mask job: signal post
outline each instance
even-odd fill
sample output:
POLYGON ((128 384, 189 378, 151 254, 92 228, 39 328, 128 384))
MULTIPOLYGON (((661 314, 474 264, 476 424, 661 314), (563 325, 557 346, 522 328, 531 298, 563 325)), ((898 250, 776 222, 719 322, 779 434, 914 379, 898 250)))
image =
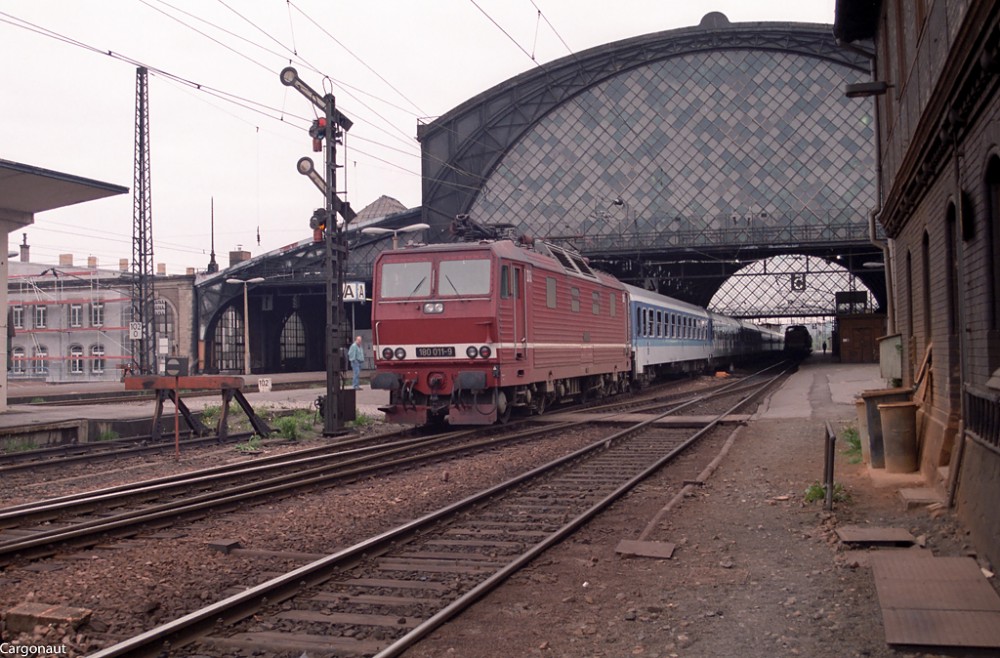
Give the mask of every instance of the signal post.
POLYGON ((332 436, 344 433, 345 414, 341 407, 343 362, 345 350, 350 339, 346 323, 343 293, 347 256, 347 249, 344 228, 356 217, 349 204, 339 198, 336 187, 336 145, 354 123, 337 110, 334 96, 330 93, 321 96, 300 78, 293 67, 287 67, 279 73, 282 84, 293 87, 325 114, 314 122, 309 132, 313 139, 313 151, 321 152, 325 141, 325 177, 316 171, 312 159, 304 156, 297 163, 298 172, 309 177, 325 197, 325 207, 315 211, 310 221, 315 236, 324 240, 324 267, 326 310, 326 338, 325 345, 327 392, 324 403, 324 436, 332 436), (343 218, 342 226, 337 220, 338 215, 343 218))

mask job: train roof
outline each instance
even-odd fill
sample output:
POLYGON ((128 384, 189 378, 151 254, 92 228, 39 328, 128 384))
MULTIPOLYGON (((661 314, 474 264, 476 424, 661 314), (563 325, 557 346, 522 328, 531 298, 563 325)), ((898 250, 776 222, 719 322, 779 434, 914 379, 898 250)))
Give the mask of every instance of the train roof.
POLYGON ((656 305, 666 305, 672 308, 684 311, 693 315, 697 315, 708 318, 710 313, 705 309, 699 306, 641 288, 627 284, 622 284, 629 293, 631 298, 635 301, 643 302, 656 305))
POLYGON ((523 262, 557 271, 561 270, 571 275, 608 285, 619 287, 625 286, 612 276, 604 272, 591 268, 584 257, 577 252, 540 241, 535 241, 533 245, 527 246, 517 244, 507 238, 504 240, 485 240, 477 242, 460 242, 410 246, 393 251, 383 251, 378 258, 389 257, 406 260, 407 255, 435 254, 469 252, 490 252, 509 260, 523 262))

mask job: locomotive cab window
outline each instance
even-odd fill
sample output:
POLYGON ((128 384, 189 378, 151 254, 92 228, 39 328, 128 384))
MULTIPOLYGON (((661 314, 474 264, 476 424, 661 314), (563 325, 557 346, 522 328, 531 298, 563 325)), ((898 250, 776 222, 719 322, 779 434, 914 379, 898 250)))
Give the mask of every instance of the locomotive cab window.
POLYGON ((431 262, 408 262, 406 263, 384 263, 381 270, 380 293, 383 299, 419 297, 429 296, 431 288, 431 262))
POLYGON ((555 278, 551 277, 546 277, 546 302, 547 308, 557 308, 557 282, 555 278))
POLYGON ((592 311, 593 315, 600 315, 600 293, 595 290, 592 294, 592 311))
POLYGON ((437 290, 439 296, 460 296, 483 295, 490 294, 490 261, 486 259, 473 259, 471 260, 446 260, 440 262, 437 290))
POLYGON ((571 311, 579 313, 580 309, 580 292, 579 288, 572 287, 570 290, 571 294, 571 311))

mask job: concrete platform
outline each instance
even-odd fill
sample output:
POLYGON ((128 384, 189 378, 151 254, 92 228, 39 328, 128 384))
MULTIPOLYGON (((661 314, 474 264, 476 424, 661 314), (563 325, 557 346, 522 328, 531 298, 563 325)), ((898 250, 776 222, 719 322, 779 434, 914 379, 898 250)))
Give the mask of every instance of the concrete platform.
MULTIPOLYGON (((84 423, 130 420, 138 421, 151 420, 155 407, 155 401, 129 401, 122 382, 101 382, 89 384, 18 384, 11 387, 11 398, 15 395, 14 388, 29 399, 57 396, 69 396, 77 399, 99 394, 103 396, 122 394, 122 402, 109 404, 38 405, 12 404, 5 413, 0 413, 0 435, 16 434, 19 430, 37 432, 49 431, 54 433, 84 423)), ((318 396, 325 394, 326 373, 290 373, 246 376, 246 397, 255 409, 315 409, 315 402, 318 396), (264 392, 258 391, 258 380, 261 376, 272 380, 272 391, 264 392)), ((356 393, 356 407, 359 412, 379 420, 384 416, 377 408, 388 403, 388 391, 373 390, 365 383, 356 393)), ((193 411, 197 412, 209 406, 220 406, 222 396, 182 396, 183 402, 193 411)), ((164 416, 173 416, 173 405, 168 401, 164 407, 164 416)))

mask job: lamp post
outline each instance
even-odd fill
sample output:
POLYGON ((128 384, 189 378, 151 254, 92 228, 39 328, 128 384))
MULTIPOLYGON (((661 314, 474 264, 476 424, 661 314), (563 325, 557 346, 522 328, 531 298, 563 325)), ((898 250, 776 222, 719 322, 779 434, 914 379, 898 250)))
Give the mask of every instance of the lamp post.
POLYGON ((403 233, 416 232, 421 230, 430 229, 429 225, 425 223, 418 223, 395 229, 388 228, 370 227, 361 229, 361 234, 378 235, 383 235, 392 234, 392 247, 394 251, 398 248, 398 234, 403 233))
POLYGON ((244 340, 244 375, 251 375, 250 358, 249 329, 248 304, 248 285, 253 284, 260 283, 266 280, 262 277, 256 277, 246 280, 234 278, 227 278, 226 283, 243 285, 243 300, 244 340))

